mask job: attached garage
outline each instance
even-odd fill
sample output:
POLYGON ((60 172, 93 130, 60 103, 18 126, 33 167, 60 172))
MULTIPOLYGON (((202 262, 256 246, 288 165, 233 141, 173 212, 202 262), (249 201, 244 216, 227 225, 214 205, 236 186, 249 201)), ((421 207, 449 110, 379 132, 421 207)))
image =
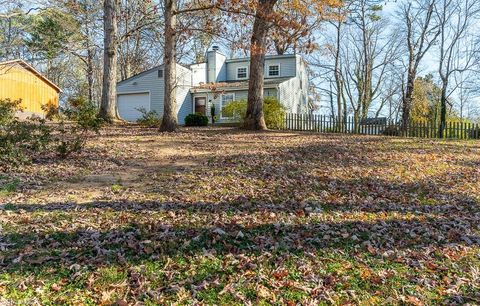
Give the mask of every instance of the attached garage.
POLYGON ((146 110, 146 111, 150 111, 151 107, 150 106, 150 96, 149 92, 145 92, 141 93, 136 93, 120 94, 118 95, 117 104, 119 116, 123 119, 127 121, 134 122, 141 118, 142 114, 138 109, 142 108, 146 110))
MULTIPOLYGON (((142 115, 135 108, 143 107, 148 110, 157 112, 159 118, 163 117, 165 92, 164 89, 164 70, 163 65, 155 67, 117 83, 117 98, 118 112, 120 117, 127 121, 134 122, 142 115)), ((176 73, 177 77, 176 90, 175 96, 177 104, 177 117, 180 124, 184 124, 184 119, 188 114, 192 113, 192 106, 190 90, 192 82, 192 77, 190 69, 177 64, 177 69, 176 73)))

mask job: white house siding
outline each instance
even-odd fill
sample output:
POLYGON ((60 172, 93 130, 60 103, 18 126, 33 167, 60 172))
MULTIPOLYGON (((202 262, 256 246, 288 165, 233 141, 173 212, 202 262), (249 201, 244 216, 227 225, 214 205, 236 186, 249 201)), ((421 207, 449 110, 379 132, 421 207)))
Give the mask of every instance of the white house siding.
POLYGON ((227 80, 226 69, 225 65, 226 57, 222 54, 218 52, 214 51, 207 51, 207 82, 211 83, 218 82, 223 82, 227 80))
POLYGON ((201 63, 197 64, 194 64, 190 66, 190 68, 192 72, 192 86, 196 86, 200 84, 201 83, 207 83, 207 64, 205 63, 201 63))
POLYGON ((279 98, 281 103, 287 108, 287 112, 292 113, 301 113, 307 111, 308 95, 308 77, 305 65, 303 61, 300 57, 297 57, 297 76, 286 81, 281 83, 279 86, 279 98))
MULTIPOLYGON (((156 111, 161 116, 163 115, 164 103, 164 78, 158 78, 158 70, 164 68, 161 66, 149 70, 137 76, 120 83, 117 86, 117 95, 132 93, 150 92, 150 110, 156 111)), ((191 71, 183 66, 177 64, 177 81, 178 79, 176 99, 177 97, 177 110, 179 123, 183 123, 186 115, 192 112, 192 105, 189 90, 191 87, 191 71)))
POLYGON ((309 82, 308 73, 307 69, 306 64, 303 58, 299 56, 297 56, 297 76, 299 77, 300 81, 300 96, 298 101, 296 102, 301 104, 300 106, 301 112, 309 112, 308 108, 309 92, 309 82))
POLYGON ((187 115, 193 113, 191 98, 190 89, 192 85, 192 79, 191 70, 182 66, 177 65, 177 78, 178 82, 176 90, 177 110, 177 116, 179 124, 184 124, 184 120, 187 115))
MULTIPOLYGON (((267 57, 265 61, 265 78, 268 78, 268 66, 272 64, 280 64, 280 77, 294 77, 296 72, 296 65, 298 56, 292 55, 287 56, 283 56, 272 58, 267 57)), ((249 58, 246 59, 236 60, 226 60, 226 66, 227 80, 231 81, 238 80, 237 75, 237 68, 242 67, 247 67, 247 72, 249 68, 249 58)))

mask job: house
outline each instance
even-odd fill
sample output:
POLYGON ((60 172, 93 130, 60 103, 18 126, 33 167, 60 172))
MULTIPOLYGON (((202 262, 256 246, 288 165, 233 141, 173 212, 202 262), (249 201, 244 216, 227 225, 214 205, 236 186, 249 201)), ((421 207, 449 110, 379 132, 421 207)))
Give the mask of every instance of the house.
POLYGON ((62 92, 60 88, 23 60, 19 59, 0 63, 0 99, 22 100, 21 106, 23 109, 23 116, 36 115, 43 115, 42 105, 50 104, 56 106, 59 104, 59 94, 62 92))
MULTIPOLYGON (((215 104, 217 122, 223 123, 235 120, 222 115, 222 107, 231 102, 246 99, 248 90, 249 64, 249 58, 228 59, 215 48, 212 50, 207 52, 205 62, 193 64, 187 67, 177 64, 176 68, 177 78, 177 88, 176 93, 178 122, 183 125, 185 117, 189 114, 199 112, 211 117, 210 107, 215 104)), ((266 57, 265 66, 265 81, 264 96, 275 96, 286 108, 288 113, 303 113, 307 111, 308 97, 308 77, 304 60, 298 55, 275 55, 266 57)), ((117 104, 120 117, 128 121, 135 121, 142 115, 137 109, 142 108, 155 111, 161 116, 163 112, 164 98, 163 66, 158 66, 118 83, 117 88, 117 104)))

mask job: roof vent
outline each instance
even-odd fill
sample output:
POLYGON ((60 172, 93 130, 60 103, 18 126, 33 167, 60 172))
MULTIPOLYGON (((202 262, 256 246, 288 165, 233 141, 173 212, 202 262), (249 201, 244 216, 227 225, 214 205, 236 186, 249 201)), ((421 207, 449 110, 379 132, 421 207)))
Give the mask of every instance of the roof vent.
POLYGON ((215 51, 219 51, 219 46, 215 45, 213 47, 212 45, 212 50, 215 51))

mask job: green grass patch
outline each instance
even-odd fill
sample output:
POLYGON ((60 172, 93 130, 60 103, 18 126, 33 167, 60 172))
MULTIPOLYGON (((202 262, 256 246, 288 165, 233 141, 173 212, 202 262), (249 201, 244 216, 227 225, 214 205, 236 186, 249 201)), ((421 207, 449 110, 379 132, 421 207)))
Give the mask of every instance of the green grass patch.
POLYGON ((0 197, 5 197, 10 195, 16 192, 20 184, 20 180, 19 179, 16 179, 8 181, 2 183, 0 180, 0 197))
POLYGON ((98 277, 95 281, 95 285, 96 287, 106 289, 113 285, 118 285, 127 280, 127 272, 120 269, 116 267, 104 267, 106 268, 101 268, 97 270, 98 277))

